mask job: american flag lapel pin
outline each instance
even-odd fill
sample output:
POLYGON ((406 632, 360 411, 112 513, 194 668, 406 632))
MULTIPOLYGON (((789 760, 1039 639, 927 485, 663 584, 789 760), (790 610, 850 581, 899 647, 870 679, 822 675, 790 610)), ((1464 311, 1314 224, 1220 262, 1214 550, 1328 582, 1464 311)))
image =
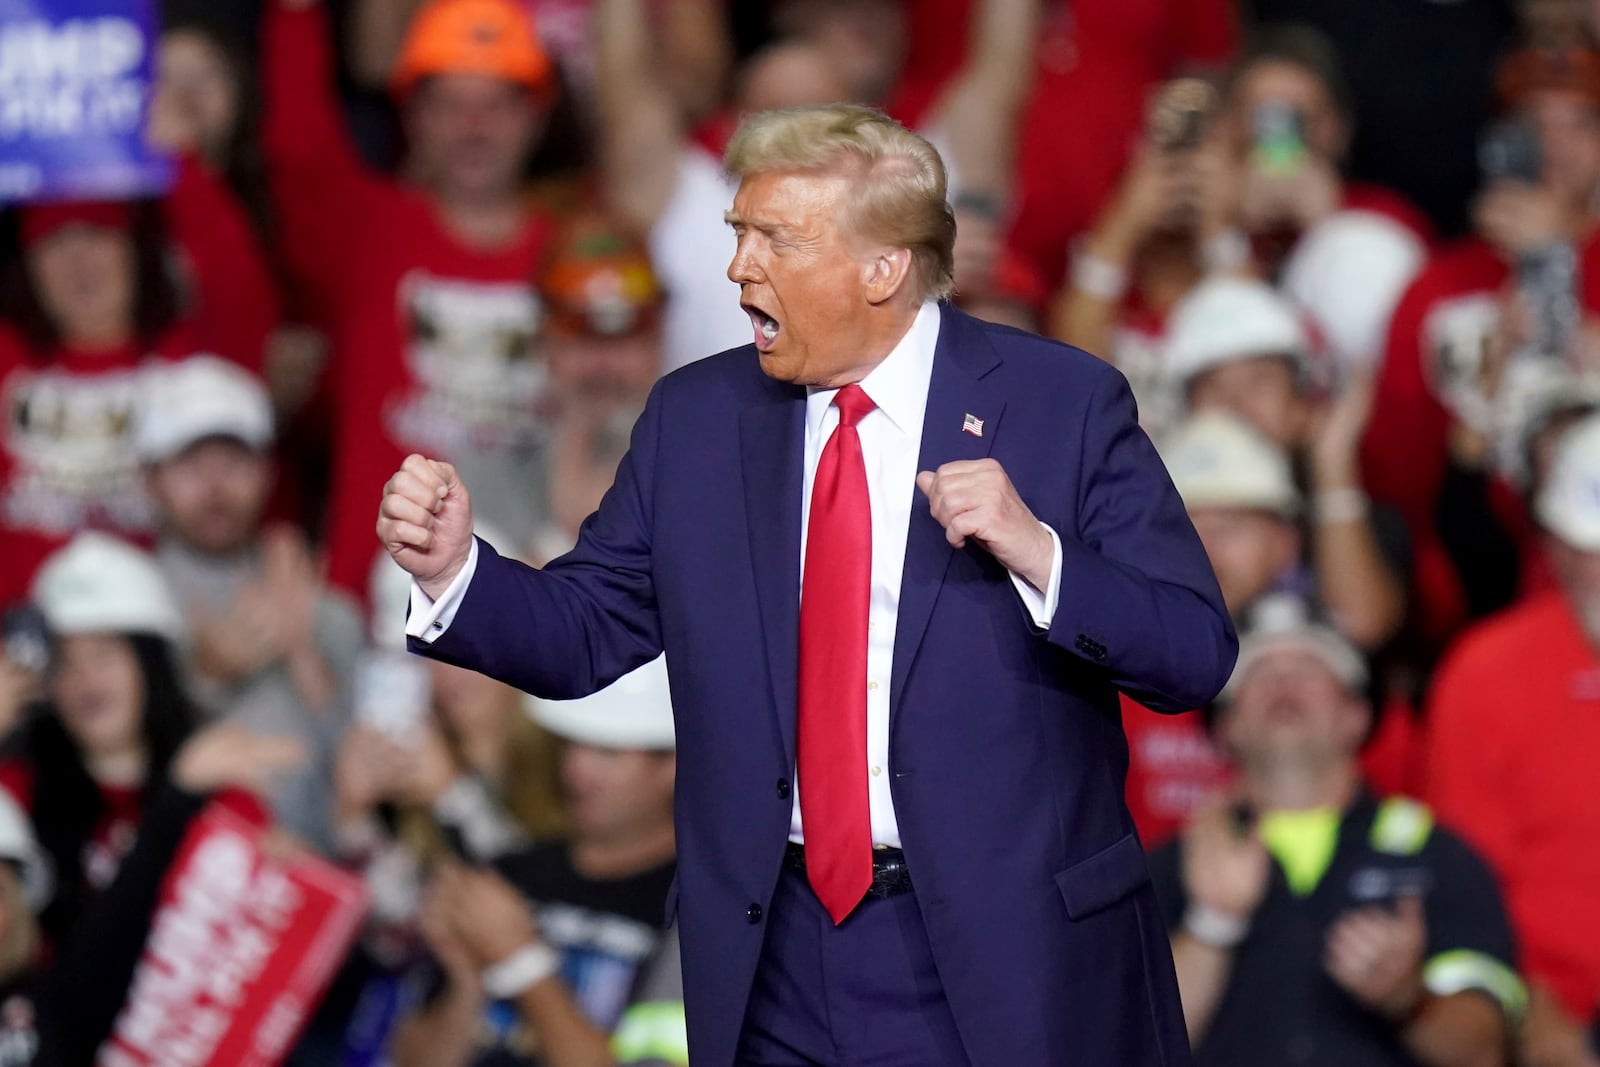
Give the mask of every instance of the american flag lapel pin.
POLYGON ((983 436, 983 420, 970 413, 966 413, 963 420, 962 431, 980 438, 983 436))

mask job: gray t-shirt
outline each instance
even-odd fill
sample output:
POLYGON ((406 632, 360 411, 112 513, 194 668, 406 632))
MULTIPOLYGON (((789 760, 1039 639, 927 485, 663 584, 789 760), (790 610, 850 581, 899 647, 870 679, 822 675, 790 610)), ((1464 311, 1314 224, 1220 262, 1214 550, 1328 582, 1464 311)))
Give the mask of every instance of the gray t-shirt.
MULTIPOLYGON (((279 824, 327 855, 333 851, 333 762, 339 741, 349 719, 350 700, 356 662, 366 640, 361 617, 353 602, 328 589, 321 594, 314 610, 315 640, 337 685, 337 695, 326 709, 307 708, 282 661, 269 664, 249 676, 224 683, 195 686, 203 706, 222 718, 228 718, 264 735, 297 737, 304 743, 309 757, 303 769, 279 779, 269 798, 279 824)), ((226 612, 240 589, 259 575, 259 558, 254 551, 230 557, 204 556, 166 538, 159 546, 155 557, 180 605, 214 614, 226 612)), ((190 663, 190 678, 198 678, 190 663)))

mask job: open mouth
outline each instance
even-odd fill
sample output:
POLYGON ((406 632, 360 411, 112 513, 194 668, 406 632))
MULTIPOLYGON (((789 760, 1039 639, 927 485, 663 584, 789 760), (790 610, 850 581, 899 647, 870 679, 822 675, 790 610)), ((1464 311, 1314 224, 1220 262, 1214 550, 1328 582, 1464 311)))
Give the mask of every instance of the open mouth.
POLYGON ((751 321, 754 333, 754 342, 759 351, 766 352, 771 350, 783 328, 776 319, 753 305, 744 303, 743 307, 751 321))

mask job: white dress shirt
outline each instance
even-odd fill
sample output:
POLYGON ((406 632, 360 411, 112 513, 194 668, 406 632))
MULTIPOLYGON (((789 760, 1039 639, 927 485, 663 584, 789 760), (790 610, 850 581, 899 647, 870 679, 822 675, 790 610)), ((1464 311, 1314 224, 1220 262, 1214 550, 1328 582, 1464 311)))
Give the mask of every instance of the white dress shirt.
MULTIPOLYGON (((865 467, 871 516, 872 553, 867 660, 867 763, 863 770, 867 777, 873 844, 899 847, 901 842, 890 790, 889 685, 910 515, 915 494, 924 418, 940 326, 939 306, 931 302, 923 304, 910 329, 890 353, 858 384, 877 406, 857 423, 865 467)), ((840 418, 832 402, 836 389, 813 389, 808 395, 806 407, 800 567, 803 572, 812 485, 822 451, 840 418)), ((475 540, 465 567, 437 601, 430 601, 414 582, 407 634, 430 643, 449 627, 475 569, 477 550, 475 540)), ((1038 590, 1013 572, 1012 582, 1037 627, 1047 630, 1056 610, 1062 554, 1059 537, 1046 525, 1055 547, 1050 579, 1044 591, 1038 590)), ((793 841, 804 840, 798 785, 795 780, 790 836, 793 841)))

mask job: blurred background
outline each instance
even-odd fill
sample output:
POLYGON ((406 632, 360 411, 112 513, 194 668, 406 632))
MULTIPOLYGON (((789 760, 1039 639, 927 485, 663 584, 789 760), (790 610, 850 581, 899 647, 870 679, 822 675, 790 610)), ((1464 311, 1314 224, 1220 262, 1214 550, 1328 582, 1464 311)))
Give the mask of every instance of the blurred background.
POLYGON ((472 488, 486 540, 536 566, 565 553, 607 487, 656 378, 752 338, 731 282, 722 149, 742 113, 843 100, 877 106, 934 142, 950 168, 959 308, 1083 348, 1122 370, 1200 533, 1246 645, 1234 682, 1213 707, 1163 717, 1125 701, 1127 800, 1163 900, 1199 1063, 1600 1066, 1600 236, 1600 4, 1578 0, 0 0, 0 1064, 686 1064, 675 937, 663 921, 673 872, 671 708, 659 662, 574 710, 404 653, 408 584, 372 535, 378 490, 410 451, 452 461, 472 488))

